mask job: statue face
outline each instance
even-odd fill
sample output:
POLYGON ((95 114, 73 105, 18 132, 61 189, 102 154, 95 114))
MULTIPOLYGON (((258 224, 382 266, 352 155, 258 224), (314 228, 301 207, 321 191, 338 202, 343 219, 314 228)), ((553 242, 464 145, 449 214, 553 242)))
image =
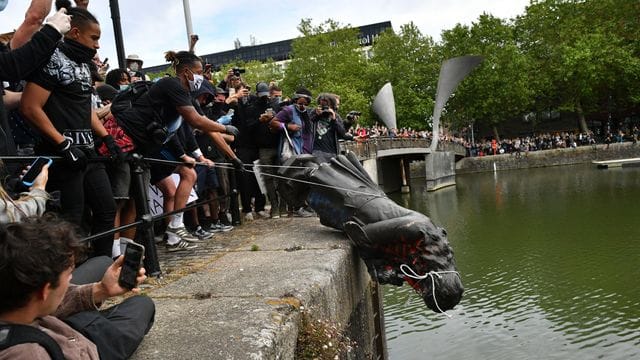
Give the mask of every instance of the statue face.
POLYGON ((414 260, 412 267, 417 274, 422 275, 427 274, 432 271, 436 273, 421 280, 415 281, 412 285, 421 295, 426 305, 432 310, 436 312, 445 311, 452 308, 460 302, 464 289, 459 274, 445 271, 456 271, 455 261, 452 249, 448 242, 445 229, 434 226, 430 221, 425 227, 425 236, 418 245, 418 255, 414 260))

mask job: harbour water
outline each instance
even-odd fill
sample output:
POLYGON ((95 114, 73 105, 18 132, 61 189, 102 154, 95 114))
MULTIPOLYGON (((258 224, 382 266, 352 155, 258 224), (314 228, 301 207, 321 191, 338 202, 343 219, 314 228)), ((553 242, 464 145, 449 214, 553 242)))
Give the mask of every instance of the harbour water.
POLYGON ((389 357, 394 360, 429 359, 640 359, 640 184, 640 168, 597 170, 593 164, 457 176, 457 186, 430 193, 414 178, 411 194, 392 196, 401 205, 427 214, 439 225, 447 229, 466 291, 461 303, 450 312, 451 318, 431 312, 409 287, 384 286, 385 316, 389 357))

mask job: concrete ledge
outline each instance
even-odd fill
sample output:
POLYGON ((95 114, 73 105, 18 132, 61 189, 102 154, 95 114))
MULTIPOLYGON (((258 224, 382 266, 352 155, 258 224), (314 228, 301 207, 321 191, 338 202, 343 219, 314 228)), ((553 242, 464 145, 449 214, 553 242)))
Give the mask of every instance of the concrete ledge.
MULTIPOLYGON (((287 219, 255 221, 222 236, 246 240, 231 248, 221 249, 216 243, 228 241, 220 238, 204 245, 215 249, 193 262, 200 265, 192 272, 188 271, 171 282, 155 288, 148 292, 157 304, 156 323, 133 358, 138 359, 294 359, 302 307, 314 318, 338 323, 358 341, 358 352, 353 358, 367 358, 372 352, 369 340, 373 337, 371 318, 370 278, 364 265, 354 253, 344 234, 321 226, 317 218, 305 219, 287 219)), ((173 265, 176 269, 162 269, 171 273, 190 266, 190 262, 173 265)))

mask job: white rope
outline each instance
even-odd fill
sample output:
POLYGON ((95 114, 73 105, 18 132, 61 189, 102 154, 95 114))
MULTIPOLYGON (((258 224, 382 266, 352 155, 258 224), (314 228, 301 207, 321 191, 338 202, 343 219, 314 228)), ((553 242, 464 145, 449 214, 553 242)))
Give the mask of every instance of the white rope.
POLYGON ((432 286, 432 295, 435 304, 438 310, 449 318, 453 317, 447 313, 440 308, 437 302, 435 294, 435 276, 442 278, 441 274, 451 273, 455 273, 456 275, 460 276, 457 271, 430 271, 423 275, 419 275, 409 266, 405 264, 401 264, 400 269, 403 274, 408 277, 419 281, 427 278, 431 278, 432 286))
POLYGON ((279 165, 258 164, 255 164, 252 166, 262 167, 281 168, 303 169, 311 169, 316 167, 299 166, 295 166, 279 165))
MULTIPOLYGON (((385 195, 373 194, 371 193, 330 185, 322 184, 309 181, 292 178, 263 172, 261 175, 266 176, 270 176, 276 178, 293 181, 306 184, 311 185, 333 189, 343 190, 344 191, 362 195, 377 197, 381 198, 387 196, 385 195)), ((231 166, 227 166, 227 163, 216 163, 216 167, 218 167, 232 170, 235 168, 231 166)), ((254 171, 245 168, 244 171, 254 173, 254 171)))

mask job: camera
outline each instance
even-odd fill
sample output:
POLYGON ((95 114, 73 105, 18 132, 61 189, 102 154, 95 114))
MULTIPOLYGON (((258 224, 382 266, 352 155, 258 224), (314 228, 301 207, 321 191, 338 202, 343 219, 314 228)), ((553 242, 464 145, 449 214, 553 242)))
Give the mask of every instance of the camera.
POLYGON ((234 68, 232 69, 234 74, 234 75, 239 77, 241 75, 239 74, 245 73, 246 70, 243 68, 234 68))
POLYGON ((357 120, 355 118, 362 115, 362 113, 358 111, 351 111, 347 114, 346 118, 351 121, 357 120))
POLYGON ((332 113, 329 110, 329 106, 325 105, 322 105, 321 111, 320 115, 323 116, 328 116, 332 113))
POLYGON ((168 129, 161 124, 155 121, 151 121, 145 128, 147 133, 150 137, 153 143, 157 145, 161 145, 165 143, 169 137, 170 133, 168 129))
POLYGON ((361 115, 361 112, 357 111, 351 111, 347 114, 345 122, 344 120, 344 122, 345 130, 349 130, 353 125, 357 123, 357 117, 361 115))

